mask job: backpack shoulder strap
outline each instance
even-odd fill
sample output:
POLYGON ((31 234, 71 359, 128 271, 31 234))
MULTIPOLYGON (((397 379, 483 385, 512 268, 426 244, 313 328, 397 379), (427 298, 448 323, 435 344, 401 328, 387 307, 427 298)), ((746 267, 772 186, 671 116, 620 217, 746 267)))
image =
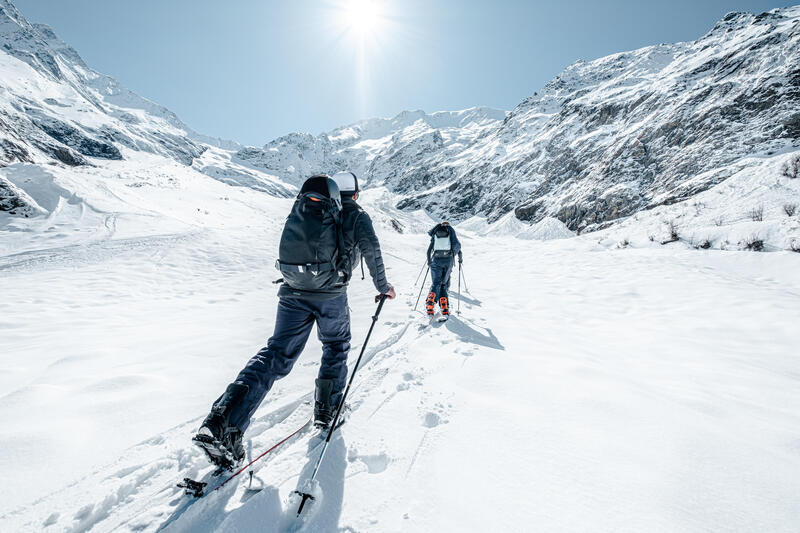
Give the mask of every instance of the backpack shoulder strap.
POLYGON ((358 229, 358 221, 361 215, 365 213, 363 209, 359 207, 356 215, 354 219, 353 226, 354 240, 357 244, 358 238, 356 234, 358 229))
POLYGON ((350 277, 350 268, 348 255, 345 250, 343 230, 343 218, 339 212, 335 217, 337 241, 337 268, 344 274, 344 282, 347 283, 350 277))

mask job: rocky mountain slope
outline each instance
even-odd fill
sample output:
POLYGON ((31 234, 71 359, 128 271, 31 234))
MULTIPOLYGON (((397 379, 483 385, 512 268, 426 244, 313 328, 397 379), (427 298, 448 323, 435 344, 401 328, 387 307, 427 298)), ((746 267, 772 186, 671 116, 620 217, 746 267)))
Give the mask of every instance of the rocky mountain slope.
MULTIPOLYGON (((159 155, 212 174, 218 174, 219 165, 213 165, 220 150, 240 148, 238 144, 200 135, 184 124, 169 110, 137 95, 110 77, 96 72, 87 66, 76 51, 59 39, 48 26, 29 23, 8 0, 0 0, 0 154, 0 167, 16 163, 51 164, 77 167, 127 159, 126 152, 143 152, 159 155), (206 159, 202 157, 210 148, 217 152, 206 159)), ((227 181, 237 184, 241 181, 246 185, 278 195, 287 195, 291 190, 264 173, 230 164, 225 165, 227 181)), ((29 215, 37 210, 8 181, 0 178, 0 210, 29 215)))
POLYGON ((120 147, 160 154, 188 164, 204 150, 197 135, 168 110, 136 95, 111 78, 98 73, 89 68, 75 51, 58 38, 48 26, 29 23, 8 0, 0 0, 0 67, 4 74, 0 87, 0 162, 45 162, 56 160, 69 165, 87 164, 87 157, 116 160, 123 158, 120 147))
POLYGON ((463 150, 506 118, 506 111, 482 107, 478 107, 460 111, 428 114, 420 110, 403 112, 390 119, 374 118, 318 135, 293 133, 271 141, 262 148, 243 148, 235 154, 236 160, 245 162, 297 185, 311 173, 323 171, 331 172, 340 169, 352 169, 369 186, 387 185, 394 189, 402 189, 407 178, 403 170, 417 169, 421 162, 434 158, 456 159, 463 150))
POLYGON ((470 150, 455 176, 445 161, 436 161, 427 172, 437 182, 449 185, 444 195, 420 194, 407 201, 407 205, 454 205, 455 214, 462 217, 476 210, 496 217, 513 208, 520 219, 535 220, 553 214, 574 230, 629 215, 643 208, 680 201, 726 179, 730 173, 726 166, 752 155, 767 156, 800 147, 800 7, 757 15, 730 13, 705 36, 694 42, 655 46, 572 65, 537 94, 520 104, 503 124, 470 150), (715 169, 700 180, 692 178, 715 169), (485 190, 489 176, 492 190, 485 190))
POLYGON ((411 209, 424 208, 436 215, 462 220, 478 213, 494 221, 512 210, 522 220, 535 222, 549 216, 557 217, 572 229, 592 229, 643 209, 684 200, 722 181, 741 168, 728 167, 747 157, 779 154, 800 148, 800 6, 760 14, 730 13, 707 34, 694 42, 652 46, 587 62, 579 60, 505 117, 498 112, 477 109, 455 114, 404 113, 391 120, 365 122, 318 136, 294 134, 275 140, 261 149, 244 148, 236 156, 281 177, 294 182, 312 169, 348 167, 365 176, 368 185, 384 185, 401 196, 398 206, 411 209))

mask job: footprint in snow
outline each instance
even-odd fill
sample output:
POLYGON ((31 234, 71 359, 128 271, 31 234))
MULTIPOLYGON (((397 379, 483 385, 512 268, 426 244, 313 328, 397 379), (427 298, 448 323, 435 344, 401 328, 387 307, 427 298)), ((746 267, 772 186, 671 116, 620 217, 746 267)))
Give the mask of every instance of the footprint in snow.
POLYGON ((387 469, 391 459, 385 453, 381 453, 373 455, 358 455, 355 450, 351 450, 348 458, 350 462, 361 461, 367 468, 367 472, 371 474, 377 474, 383 472, 387 469))
POLYGON ((429 428, 437 427, 443 420, 437 413, 433 412, 429 412, 424 415, 423 421, 423 426, 429 428))

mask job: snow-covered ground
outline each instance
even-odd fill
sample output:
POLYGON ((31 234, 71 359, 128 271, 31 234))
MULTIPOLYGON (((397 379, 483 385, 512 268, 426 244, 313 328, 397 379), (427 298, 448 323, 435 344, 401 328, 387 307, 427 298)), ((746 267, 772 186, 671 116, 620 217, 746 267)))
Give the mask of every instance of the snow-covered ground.
MULTIPOLYGON (((362 202, 373 215, 398 298, 385 305, 352 392, 350 418, 333 441, 320 477, 323 495, 307 531, 796 531, 800 518, 800 363, 796 355, 800 286, 799 253, 696 250, 683 241, 662 246, 644 238, 663 213, 599 233, 573 237, 552 218, 518 238, 514 219, 488 226, 473 218, 461 228, 465 257, 460 314, 439 325, 412 311, 431 220, 421 213, 397 212, 389 192, 368 190, 362 202), (632 245, 615 245, 625 235, 632 245)), ((12 164, 1 175, 30 195, 45 214, 27 219, 0 214, 0 421, 0 465, 5 481, 0 514, 1 531, 272 531, 289 529, 285 500, 316 460, 320 440, 304 431, 255 465, 259 492, 246 492, 247 477, 195 502, 174 485, 182 478, 208 475, 210 468, 189 440, 214 399, 271 333, 274 319, 277 239, 291 201, 241 187, 234 187, 157 156, 126 153, 127 160, 78 169, 12 164)), ((248 432, 256 455, 298 428, 306 421, 321 347, 313 337, 293 373, 275 385, 248 432)), ((357 280, 350 289, 355 358, 374 312, 372 283, 357 280)), ((679 213, 695 209, 686 203, 668 207, 679 213)), ((453 277, 453 308, 458 305, 458 284, 453 277)))

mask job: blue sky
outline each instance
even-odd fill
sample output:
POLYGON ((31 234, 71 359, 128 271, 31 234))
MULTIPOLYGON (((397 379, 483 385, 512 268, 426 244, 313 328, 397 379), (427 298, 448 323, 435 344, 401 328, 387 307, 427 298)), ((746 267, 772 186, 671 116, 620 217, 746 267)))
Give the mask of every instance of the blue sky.
POLYGON ((482 105, 510 109, 538 89, 576 59, 591 59, 652 44, 697 39, 728 11, 760 12, 786 4, 757 0, 579 1, 374 0, 163 0, 11 0, 30 21, 47 23, 95 69, 111 75, 136 92, 169 108, 197 131, 257 146, 290 131, 318 133, 371 116, 391 116, 405 109, 446 110, 482 105))

